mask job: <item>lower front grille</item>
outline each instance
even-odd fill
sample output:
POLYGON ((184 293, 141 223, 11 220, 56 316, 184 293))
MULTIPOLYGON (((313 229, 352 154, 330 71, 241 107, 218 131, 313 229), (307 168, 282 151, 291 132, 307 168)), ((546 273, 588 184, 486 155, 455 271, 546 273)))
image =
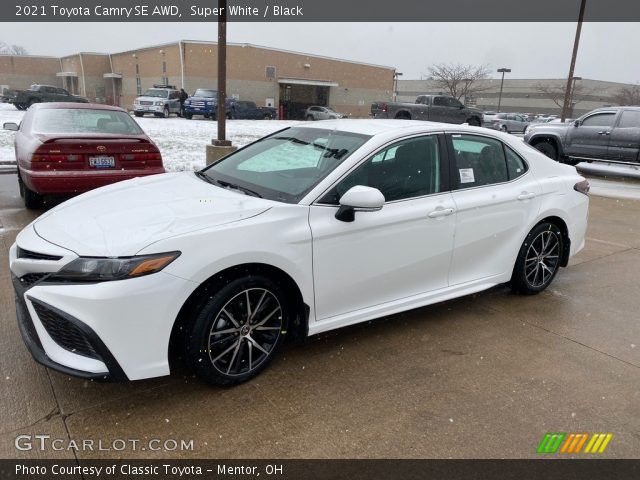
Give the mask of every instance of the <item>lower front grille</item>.
POLYGON ((20 285, 23 289, 27 289, 31 287, 45 278, 50 273, 29 273, 19 278, 20 285))
POLYGON ((101 360, 100 356, 82 330, 64 317, 41 303, 32 300, 33 306, 42 324, 51 338, 59 345, 70 352, 91 358, 101 360))

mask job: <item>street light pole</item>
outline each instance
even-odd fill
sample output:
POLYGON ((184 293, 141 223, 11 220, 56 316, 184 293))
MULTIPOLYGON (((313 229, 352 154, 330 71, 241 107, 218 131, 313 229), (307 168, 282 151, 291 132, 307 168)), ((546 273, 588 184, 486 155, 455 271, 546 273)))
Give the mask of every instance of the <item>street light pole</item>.
POLYGON ((501 105, 501 101, 503 90, 503 86, 505 73, 510 73, 512 69, 506 68, 501 68, 497 70, 498 73, 502 73, 502 76, 500 90, 497 112, 500 113, 501 105))
POLYGON ((564 123, 567 117, 567 112, 569 108, 571 90, 573 78, 579 43, 586 4, 586 0, 581 0, 581 3, 575 37, 574 44, 570 66, 565 92, 564 100, 561 117, 561 122, 564 123))

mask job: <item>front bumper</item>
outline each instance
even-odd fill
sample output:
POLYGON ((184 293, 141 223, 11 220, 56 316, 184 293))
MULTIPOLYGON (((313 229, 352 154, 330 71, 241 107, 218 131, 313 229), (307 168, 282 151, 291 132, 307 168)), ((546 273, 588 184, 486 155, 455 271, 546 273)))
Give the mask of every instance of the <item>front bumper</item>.
POLYGON ((146 105, 134 104, 133 107, 133 111, 136 113, 156 113, 158 114, 163 113, 165 106, 163 105, 155 106, 157 105, 146 105))
POLYGON ((22 249, 60 256, 60 260, 37 260, 18 257, 16 243, 10 248, 10 265, 16 297, 16 310, 18 322, 24 341, 36 361, 48 367, 66 374, 96 380, 126 381, 160 376, 169 374, 169 343, 173 326, 181 307, 197 285, 187 280, 162 272, 138 278, 90 284, 68 284, 49 282, 48 277, 78 256, 38 237, 31 225, 18 236, 17 243, 22 249))

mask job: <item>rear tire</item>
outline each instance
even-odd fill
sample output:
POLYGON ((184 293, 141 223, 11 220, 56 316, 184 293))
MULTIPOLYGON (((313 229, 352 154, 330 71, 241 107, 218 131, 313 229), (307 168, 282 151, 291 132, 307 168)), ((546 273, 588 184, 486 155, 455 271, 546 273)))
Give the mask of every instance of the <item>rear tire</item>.
POLYGON ((480 120, 474 117, 475 118, 471 118, 467 121, 468 125, 473 126, 481 126, 481 124, 480 120))
POLYGON ((169 118, 170 114, 168 107, 165 107, 163 110, 163 115, 162 113, 163 118, 169 118))
POLYGON ((306 118, 307 121, 314 121, 314 117, 311 115, 307 115, 306 118))
POLYGON ((191 120, 193 117, 194 116, 190 113, 184 113, 183 116, 185 119, 191 120))
POLYGON ((544 140, 534 143, 533 147, 548 157, 554 160, 558 161, 558 152, 555 146, 548 141, 544 140))
POLYGON ((24 201, 26 209, 35 210, 42 209, 44 203, 43 196, 37 193, 32 191, 24 185, 24 201))
POLYGON ((263 116, 263 120, 272 120, 273 118, 270 114, 266 114, 263 116))
POLYGON ((212 385, 223 386, 230 386, 244 382, 259 374, 270 362, 282 343, 293 310, 282 285, 264 276, 258 274, 234 279, 217 289, 203 292, 202 301, 194 310, 193 318, 186 328, 187 336, 185 343, 187 363, 196 375, 212 385))
POLYGON ((135 117, 142 117, 145 115, 142 113, 138 112, 134 112, 135 117))
POLYGON ((508 133, 508 127, 505 125, 501 125, 500 130, 501 132, 508 133))
POLYGON ((18 179, 19 193, 21 198, 24 198, 25 194, 25 187, 23 182, 20 176, 18 174, 18 179))
POLYGON ((549 222, 542 222, 534 227, 528 235, 522 245, 515 263, 510 285, 515 292, 527 295, 536 294, 546 289, 555 277, 559 269, 564 253, 564 238, 562 233, 556 225, 549 222))

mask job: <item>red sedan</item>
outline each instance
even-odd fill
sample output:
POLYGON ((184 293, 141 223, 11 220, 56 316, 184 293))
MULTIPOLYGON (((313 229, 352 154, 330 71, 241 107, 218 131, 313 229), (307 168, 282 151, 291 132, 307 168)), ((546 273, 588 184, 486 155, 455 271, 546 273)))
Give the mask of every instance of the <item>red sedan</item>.
POLYGON ((20 192, 28 209, 42 208, 44 194, 74 195, 123 180, 141 176, 164 173, 162 158, 157 147, 125 110, 118 107, 93 104, 63 103, 35 104, 29 108, 19 126, 14 123, 4 123, 4 129, 16 131, 15 146, 20 192))

